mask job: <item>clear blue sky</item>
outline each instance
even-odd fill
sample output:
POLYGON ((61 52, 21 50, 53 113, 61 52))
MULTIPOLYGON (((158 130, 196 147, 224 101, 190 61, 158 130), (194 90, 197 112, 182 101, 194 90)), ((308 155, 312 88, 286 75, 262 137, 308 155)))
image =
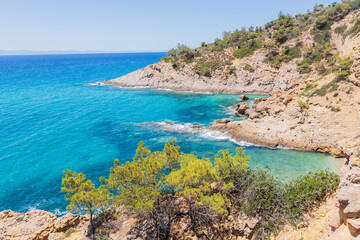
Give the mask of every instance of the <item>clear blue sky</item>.
POLYGON ((291 0, 182 0, 175 1, 171 0, 66 0, 0 0, 0 49, 11 50, 18 50, 22 49, 39 51, 46 50, 77 50, 84 51, 88 50, 103 51, 166 51, 175 46, 178 42, 194 47, 199 46, 202 41, 211 42, 217 37, 221 37, 223 31, 233 30, 237 28, 262 25, 276 18, 279 11, 292 14, 305 13, 308 9, 312 9, 315 4, 329 4, 335 0, 303 0, 299 1, 291 0))

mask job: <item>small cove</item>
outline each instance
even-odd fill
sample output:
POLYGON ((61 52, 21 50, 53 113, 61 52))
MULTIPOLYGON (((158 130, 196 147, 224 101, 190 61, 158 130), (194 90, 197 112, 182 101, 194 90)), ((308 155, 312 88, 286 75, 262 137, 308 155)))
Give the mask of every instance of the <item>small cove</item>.
MULTIPOLYGON (((233 152, 239 144, 225 138, 206 133, 200 134, 187 131, 170 131, 153 124, 143 124, 169 121, 180 125, 197 124, 207 126, 217 119, 226 117, 235 118, 227 108, 237 102, 238 95, 186 93, 147 89, 124 89, 106 86, 90 86, 89 83, 110 79, 123 75, 158 61, 165 53, 145 53, 143 54, 98 54, 76 55, 22 56, 0 56, 0 165, 0 210, 11 209, 15 211, 27 211, 31 209, 43 209, 59 214, 64 213, 66 204, 63 193, 60 192, 62 171, 69 169, 84 172, 93 180, 102 175, 106 177, 115 157, 122 162, 131 160, 139 141, 143 141, 153 150, 161 150, 165 142, 176 138, 183 152, 193 152, 199 156, 212 158, 217 151, 228 148, 233 152)), ((332 171, 338 171, 338 161, 326 154, 296 151, 285 149, 271 149, 242 143, 247 155, 251 155, 251 166, 269 167, 274 175, 282 180, 307 172, 329 168, 332 171)), ((250 95, 250 102, 260 96, 250 95)))

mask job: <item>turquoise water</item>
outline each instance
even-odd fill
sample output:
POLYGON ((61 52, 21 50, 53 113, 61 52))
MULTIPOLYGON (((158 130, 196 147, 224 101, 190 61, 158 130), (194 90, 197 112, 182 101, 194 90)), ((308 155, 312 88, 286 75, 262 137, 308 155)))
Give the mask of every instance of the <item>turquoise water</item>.
MULTIPOLYGON (((165 53, 148 53, 144 54, 104 54, 29 56, 0 56, 0 211, 7 209, 18 211, 27 211, 34 208, 47 210, 60 214, 64 212, 66 204, 64 196, 60 191, 63 170, 68 169, 84 172, 93 180, 102 175, 107 176, 109 168, 116 157, 122 162, 131 160, 138 143, 142 139, 152 150, 161 150, 165 142, 176 138, 184 152, 193 152, 203 157, 212 157, 219 149, 228 148, 232 151, 239 145, 222 137, 205 132, 200 133, 188 131, 185 123, 208 125, 216 119, 231 116, 231 112, 225 108, 236 103, 237 95, 212 95, 138 89, 133 90, 116 88, 105 86, 91 86, 90 83, 114 78, 146 66, 159 60, 165 53), (169 121, 179 124, 169 129, 153 122, 169 121)), ((252 157, 251 166, 269 166, 273 174, 282 179, 299 175, 307 171, 329 168, 337 172, 333 158, 323 154, 300 152, 289 150, 271 149, 253 146, 245 146, 246 153, 252 157)))

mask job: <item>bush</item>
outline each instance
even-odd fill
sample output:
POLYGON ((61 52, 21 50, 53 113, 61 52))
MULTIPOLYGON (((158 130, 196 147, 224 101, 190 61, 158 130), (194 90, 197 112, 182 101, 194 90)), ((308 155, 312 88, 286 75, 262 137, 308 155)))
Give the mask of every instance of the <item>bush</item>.
POLYGON ((331 110, 331 111, 336 112, 342 111, 341 110, 341 109, 338 105, 337 107, 333 107, 331 110))
POLYGON ((243 69, 243 70, 251 72, 254 72, 256 70, 248 64, 246 64, 243 69))
POLYGON ((323 32, 316 33, 314 36, 314 41, 318 44, 324 44, 330 42, 331 37, 331 33, 328 31, 321 31, 323 32))
POLYGON ((236 73, 236 67, 234 66, 230 66, 229 69, 229 74, 231 75, 236 73))
POLYGON ((343 25, 336 27, 334 31, 335 33, 341 35, 346 31, 347 27, 346 25, 343 25))
MULTIPOLYGON (((123 206, 123 213, 134 214, 139 220, 136 227, 131 230, 141 239, 173 239, 172 228, 186 221, 184 232, 193 231, 198 237, 205 234, 210 239, 225 239, 228 234, 227 229, 221 229, 221 223, 230 213, 260 219, 255 227, 254 239, 268 239, 271 234, 275 234, 287 223, 295 223, 303 219, 303 214, 308 212, 325 200, 327 196, 335 192, 336 188, 339 183, 338 176, 327 171, 321 171, 314 173, 308 173, 283 184, 276 179, 266 170, 249 168, 249 158, 241 148, 237 148, 234 156, 227 150, 221 150, 214 156, 213 161, 209 159, 200 159, 195 155, 180 152, 180 148, 174 139, 173 143, 166 143, 162 151, 153 152, 140 141, 132 162, 128 162, 120 165, 118 160, 114 160, 114 165, 110 170, 109 177, 100 179, 104 185, 99 190, 107 192, 93 199, 89 198, 87 206, 91 206, 92 201, 101 203, 108 200, 108 194, 112 193, 111 198, 115 206, 123 206)), ((77 191, 77 187, 82 188, 82 184, 89 185, 83 174, 68 171, 65 178, 72 181, 63 181, 63 185, 71 185, 67 190, 67 196, 77 191)), ((107 229, 99 229, 95 232, 99 238, 106 238, 108 234, 107 229)), ((92 186, 91 191, 97 191, 92 186)), ((88 191, 87 188, 80 191, 88 191)))
POLYGON ((360 8, 360 0, 352 0, 351 2, 350 0, 350 5, 352 10, 355 10, 360 8))
POLYGON ((261 48, 262 48, 263 44, 264 43, 260 40, 251 40, 249 43, 239 48, 238 50, 234 51, 233 55, 237 58, 243 58, 249 56, 251 56, 254 52, 255 51, 261 48))
POLYGON ((211 49, 210 51, 212 52, 216 51, 219 52, 223 50, 225 48, 221 45, 216 45, 212 48, 211 49))
POLYGON ((276 234, 285 224, 295 224, 303 219, 303 214, 310 211, 316 207, 330 195, 335 192, 339 182, 339 177, 335 174, 328 171, 310 172, 294 179, 284 185, 276 179, 270 175, 268 171, 255 169, 256 170, 249 169, 245 172, 239 173, 233 179, 235 191, 238 195, 234 194, 235 202, 240 211, 251 217, 261 218, 261 221, 257 224, 255 232, 255 239, 268 239, 272 233, 276 234))
POLYGON ((292 60, 293 59, 301 57, 301 50, 299 46, 292 47, 286 46, 278 53, 277 51, 272 51, 267 54, 265 60, 264 58, 264 62, 269 63, 270 63, 271 66, 275 68, 279 68, 283 62, 288 62, 292 60))
POLYGON ((220 65, 220 63, 218 61, 213 60, 200 64, 195 64, 194 66, 194 70, 199 74, 210 77, 212 72, 217 69, 220 65))
POLYGON ((319 16, 315 21, 315 28, 321 30, 330 30, 331 27, 333 23, 333 21, 329 20, 328 16, 326 15, 321 15, 323 16, 319 16))
POLYGON ((298 102, 298 106, 302 109, 309 109, 310 108, 308 104, 300 100, 298 102))
POLYGON ((318 86, 317 84, 313 85, 311 84, 307 84, 302 94, 302 95, 306 96, 310 96, 310 92, 309 94, 310 91, 318 86))
POLYGON ((356 19, 356 20, 353 26, 347 33, 347 35, 355 35, 359 33, 360 31, 360 18, 356 19))
POLYGON ((312 96, 316 95, 320 96, 324 96, 329 92, 331 92, 337 90, 338 87, 337 82, 340 81, 336 78, 329 83, 325 85, 320 88, 315 90, 311 95, 312 96))

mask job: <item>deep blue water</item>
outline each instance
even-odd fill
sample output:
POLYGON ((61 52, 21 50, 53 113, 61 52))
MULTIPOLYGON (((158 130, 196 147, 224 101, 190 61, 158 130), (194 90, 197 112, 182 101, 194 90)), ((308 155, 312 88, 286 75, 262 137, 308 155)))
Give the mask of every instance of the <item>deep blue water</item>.
MULTIPOLYGON (((47 210, 60 214, 65 211, 66 202, 60 190, 63 171, 69 169, 83 172, 93 180, 102 175, 107 176, 113 161, 117 157, 122 163, 131 159, 139 141, 143 140, 152 150, 161 150, 165 142, 176 138, 184 152, 193 152, 202 157, 211 157, 220 149, 228 148, 232 151, 239 145, 226 139, 212 137, 206 133, 176 132, 150 123, 154 122, 169 121, 180 124, 190 123, 208 125, 216 119, 232 116, 226 108, 236 103, 237 95, 213 95, 159 91, 148 89, 123 89, 104 86, 92 86, 88 83, 111 79, 128 73, 158 61, 165 53, 139 53, 135 54, 101 54, 26 56, 0 56, 0 211, 7 209, 18 211, 27 211, 34 208, 47 210)), ((279 149, 271 149, 253 146, 245 146, 246 153, 252 157, 251 165, 269 166, 273 174, 282 179, 296 176, 307 171, 329 168, 337 172, 334 159, 328 155, 279 149)), ((257 96, 251 96, 250 102, 257 96)))

